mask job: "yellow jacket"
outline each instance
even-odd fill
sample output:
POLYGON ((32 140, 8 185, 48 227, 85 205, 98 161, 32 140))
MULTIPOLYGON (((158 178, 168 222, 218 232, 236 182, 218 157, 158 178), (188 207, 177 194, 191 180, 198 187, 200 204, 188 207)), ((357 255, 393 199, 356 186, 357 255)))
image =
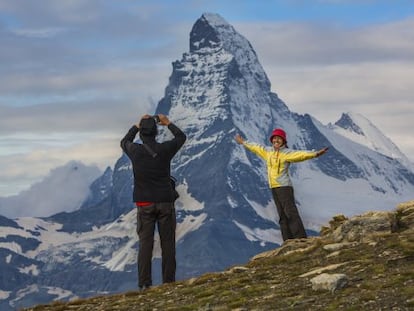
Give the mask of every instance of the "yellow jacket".
POLYGON ((269 188, 275 188, 283 186, 292 186, 292 183, 290 179, 288 169, 291 162, 300 162, 317 157, 317 151, 297 150, 292 150, 286 147, 283 147, 278 150, 269 150, 262 146, 261 145, 244 142, 243 144, 246 148, 260 157, 266 162, 267 168, 269 188))

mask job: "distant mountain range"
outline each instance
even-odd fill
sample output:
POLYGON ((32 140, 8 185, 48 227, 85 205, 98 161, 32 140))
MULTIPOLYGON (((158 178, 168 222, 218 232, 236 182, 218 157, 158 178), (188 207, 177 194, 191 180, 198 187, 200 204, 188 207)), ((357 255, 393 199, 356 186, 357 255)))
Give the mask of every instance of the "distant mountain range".
MULTIPOLYGON (((179 199, 177 203, 177 278, 182 279, 244 263, 258 253, 278 247, 282 241, 278 225, 278 218, 267 183, 264 163, 233 141, 235 134, 239 133, 250 141, 268 145, 268 135, 274 127, 286 129, 289 147, 296 149, 319 149, 329 145, 329 152, 322 157, 290 166, 297 203, 309 234, 317 235, 321 225, 338 213, 353 215, 370 209, 383 210, 412 199, 414 191, 414 175, 412 164, 386 136, 368 120, 359 114, 345 112, 337 123, 324 125, 309 114, 301 115, 290 111, 288 107, 270 88, 270 83, 250 43, 218 14, 203 14, 195 23, 190 34, 190 50, 172 64, 173 68, 165 94, 157 106, 156 113, 164 113, 187 134, 188 140, 173 162, 173 174, 178 180, 179 199)), ((118 292, 137 288, 136 258, 138 242, 135 230, 136 211, 132 202, 132 168, 128 158, 123 154, 115 164, 91 184, 89 195, 76 211, 59 213, 47 218, 21 218, 13 220, 0 216, 0 271, 4 276, 0 282, 0 308, 6 310, 57 299, 66 299, 118 292)), ((154 282, 160 283, 160 251, 158 243, 154 251, 154 282)), ((170 133, 161 128, 160 140, 169 139, 170 133)))

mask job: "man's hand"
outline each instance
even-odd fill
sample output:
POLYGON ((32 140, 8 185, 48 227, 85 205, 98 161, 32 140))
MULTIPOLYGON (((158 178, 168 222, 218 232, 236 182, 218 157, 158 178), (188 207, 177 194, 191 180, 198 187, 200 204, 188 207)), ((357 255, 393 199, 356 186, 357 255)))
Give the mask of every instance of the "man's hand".
POLYGON ((159 120, 160 120, 159 124, 164 126, 168 126, 171 123, 167 116, 166 116, 163 114, 158 114, 159 120))
POLYGON ((244 139, 242 138, 240 134, 236 134, 235 139, 238 144, 242 144, 244 143, 244 139))

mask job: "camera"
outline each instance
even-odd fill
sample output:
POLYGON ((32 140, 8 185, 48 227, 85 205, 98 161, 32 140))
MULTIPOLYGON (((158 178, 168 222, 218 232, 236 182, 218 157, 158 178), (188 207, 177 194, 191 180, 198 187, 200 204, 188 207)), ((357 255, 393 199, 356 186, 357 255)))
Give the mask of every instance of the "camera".
POLYGON ((160 123, 160 119, 158 115, 153 115, 155 116, 152 116, 156 122, 156 123, 160 123))

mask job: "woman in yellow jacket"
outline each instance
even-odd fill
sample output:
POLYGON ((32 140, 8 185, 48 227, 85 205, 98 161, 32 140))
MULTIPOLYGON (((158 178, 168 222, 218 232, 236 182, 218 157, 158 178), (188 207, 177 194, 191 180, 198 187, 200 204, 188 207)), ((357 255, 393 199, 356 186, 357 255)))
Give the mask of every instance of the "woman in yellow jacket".
POLYGON ((236 142, 240 144, 266 161, 267 167, 268 180, 277 209, 279 216, 279 222, 283 240, 307 237, 302 221, 295 203, 294 193, 288 170, 290 163, 303 161, 317 157, 325 153, 328 149, 327 147, 318 151, 290 150, 287 146, 286 132, 282 129, 275 129, 272 133, 270 139, 274 150, 269 150, 260 145, 247 142, 238 134, 235 137, 236 142))

